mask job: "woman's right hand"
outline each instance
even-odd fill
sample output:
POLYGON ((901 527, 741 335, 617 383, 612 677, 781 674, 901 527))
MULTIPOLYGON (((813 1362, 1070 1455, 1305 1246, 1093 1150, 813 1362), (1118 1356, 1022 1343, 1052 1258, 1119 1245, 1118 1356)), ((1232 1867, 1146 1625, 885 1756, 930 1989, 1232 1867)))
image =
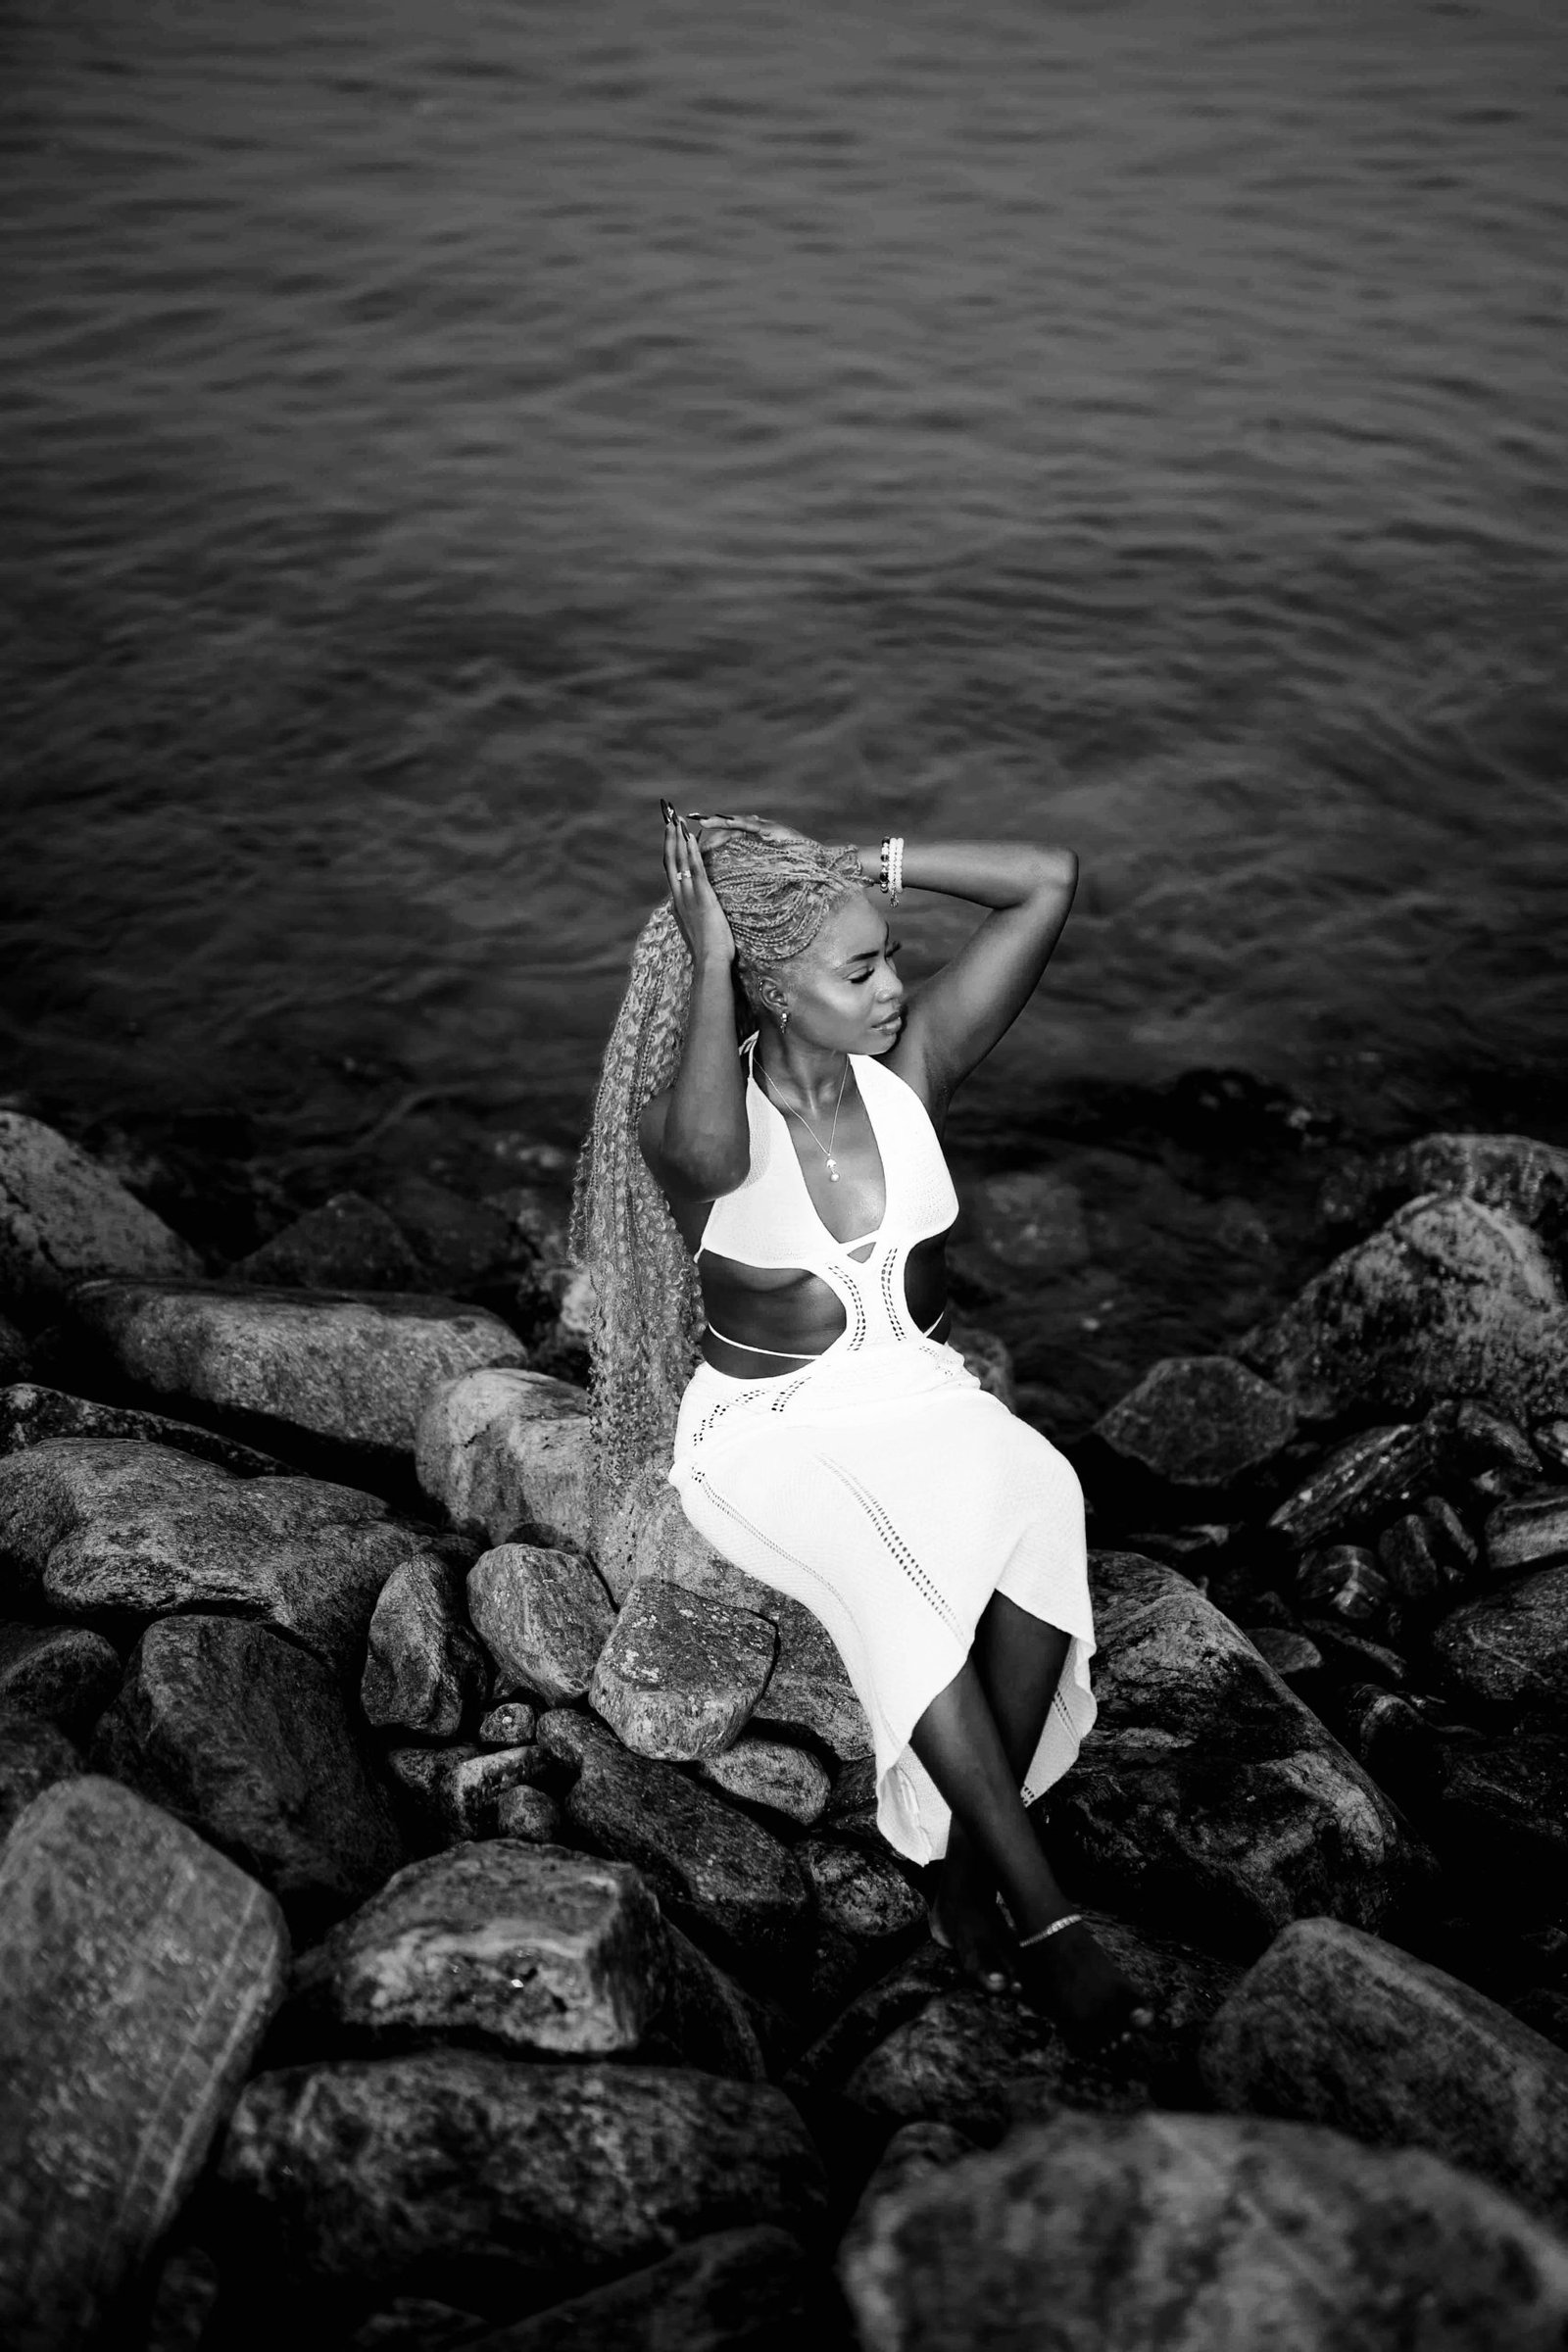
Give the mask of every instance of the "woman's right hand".
POLYGON ((735 956, 734 938, 727 918, 707 874, 698 841, 685 819, 671 809, 665 818, 664 867, 677 922, 698 968, 714 962, 732 963, 735 956))

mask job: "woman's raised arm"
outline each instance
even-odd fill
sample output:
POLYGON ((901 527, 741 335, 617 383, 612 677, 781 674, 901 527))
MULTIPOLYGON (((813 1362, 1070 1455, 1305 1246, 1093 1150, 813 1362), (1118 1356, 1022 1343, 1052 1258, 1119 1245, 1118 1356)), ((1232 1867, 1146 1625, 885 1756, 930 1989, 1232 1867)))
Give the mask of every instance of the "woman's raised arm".
POLYGON ((665 820, 664 867, 676 919, 693 956, 693 977, 686 1031, 679 1066, 669 1088, 650 1101, 639 1115, 639 1141, 645 1158, 666 1195, 703 1202, 735 1189, 749 1173, 750 1141, 743 1076, 737 1047, 732 972, 735 951, 729 924, 706 872, 698 842, 683 818, 669 810, 665 820))

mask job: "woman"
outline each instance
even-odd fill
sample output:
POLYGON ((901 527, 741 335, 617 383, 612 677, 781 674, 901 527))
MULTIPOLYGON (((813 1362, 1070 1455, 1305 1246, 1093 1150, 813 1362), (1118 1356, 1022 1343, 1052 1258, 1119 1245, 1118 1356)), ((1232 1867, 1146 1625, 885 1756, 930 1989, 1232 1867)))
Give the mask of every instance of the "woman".
POLYGON ((1066 919, 1077 877, 1073 854, 1005 842, 826 850, 787 827, 755 818, 683 818, 664 804, 667 901, 645 925, 606 1061, 579 1184, 573 1231, 596 1290, 595 1404, 607 1498, 658 1462, 678 1490, 687 1518, 722 1556, 812 1608, 834 1640, 874 1732, 880 1828, 897 1849, 921 1865, 943 1858, 931 1931, 991 1989, 1014 1983, 1083 2049, 1126 2045, 1152 2016, 1060 1891, 1024 1808, 1069 1767, 1094 1715, 1082 1495, 1072 1469, 1045 1438, 1009 1414, 945 1343, 944 1240, 958 1207, 938 1140, 954 1091, 994 1047, 1032 995, 1066 919), (906 1000, 889 921, 906 882, 991 909, 960 955, 906 1000))

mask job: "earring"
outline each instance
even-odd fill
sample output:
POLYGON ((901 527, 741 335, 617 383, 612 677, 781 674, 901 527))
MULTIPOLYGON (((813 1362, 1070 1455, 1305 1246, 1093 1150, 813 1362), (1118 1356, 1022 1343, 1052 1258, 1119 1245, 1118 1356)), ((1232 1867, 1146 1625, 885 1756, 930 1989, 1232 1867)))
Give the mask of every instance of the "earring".
POLYGON ((778 1016, 778 1023, 781 1033, 787 1026, 789 1016, 789 1008, 786 1004, 781 1010, 778 1016))

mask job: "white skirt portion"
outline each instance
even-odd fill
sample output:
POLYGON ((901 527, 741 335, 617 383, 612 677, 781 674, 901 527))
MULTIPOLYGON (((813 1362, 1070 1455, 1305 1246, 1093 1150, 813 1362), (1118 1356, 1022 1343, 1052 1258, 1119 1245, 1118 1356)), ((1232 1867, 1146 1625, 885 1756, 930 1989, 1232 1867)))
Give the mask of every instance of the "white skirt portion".
POLYGON ((912 1727, 967 1661, 978 1619, 995 1592, 1071 1636, 1069 1653, 1021 1794, 1030 1803, 1067 1771, 1096 1716, 1088 1664, 1095 1648, 1081 1489, 1072 1467, 1051 1443, 988 1394, 953 1348, 923 1339, 829 1352, 801 1374, 748 1383, 701 1363, 682 1397, 670 1475, 691 1525, 729 1562, 808 1606, 832 1639, 873 1729, 880 1831, 900 1853, 922 1865, 946 1852, 950 1810, 908 1745, 912 1727))

